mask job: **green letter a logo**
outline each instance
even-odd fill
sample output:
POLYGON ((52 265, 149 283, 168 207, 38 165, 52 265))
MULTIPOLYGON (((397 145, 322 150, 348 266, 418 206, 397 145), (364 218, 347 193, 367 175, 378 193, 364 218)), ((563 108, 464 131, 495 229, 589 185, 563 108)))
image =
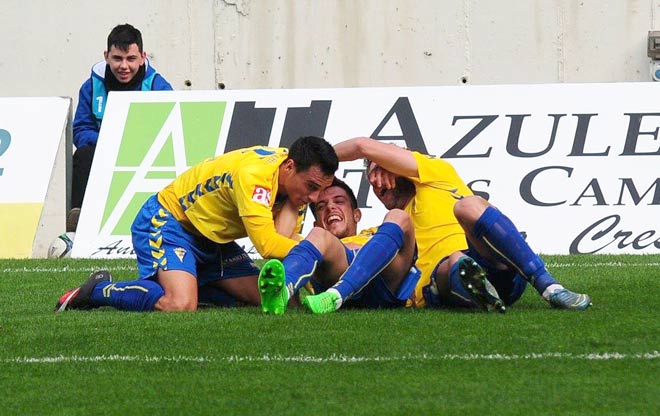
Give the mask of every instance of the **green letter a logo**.
POLYGON ((177 176, 192 166, 207 158, 215 156, 219 146, 220 133, 226 106, 226 102, 165 102, 157 103, 131 103, 128 114, 104 210, 100 234, 107 235, 129 236, 131 225, 138 211, 146 199, 166 186, 177 176))

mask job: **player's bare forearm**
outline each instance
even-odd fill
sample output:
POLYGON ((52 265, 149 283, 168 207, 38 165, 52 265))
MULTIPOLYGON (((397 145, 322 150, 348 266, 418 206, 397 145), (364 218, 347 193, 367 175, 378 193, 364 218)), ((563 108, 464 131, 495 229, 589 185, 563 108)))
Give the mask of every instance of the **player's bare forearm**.
POLYGON ((356 137, 337 144, 334 147, 340 161, 348 161, 363 158, 367 159, 395 174, 407 177, 418 177, 418 169, 416 160, 410 151, 392 144, 386 143, 366 137, 356 137))
POLYGON ((279 211, 274 214, 274 222, 277 233, 293 239, 298 239, 297 231, 299 207, 295 206, 287 199, 279 211))
POLYGON ((333 146, 336 153, 338 157, 339 161, 350 161, 366 157, 361 153, 362 151, 359 145, 359 141, 368 138, 362 137, 357 137, 339 143, 333 146))

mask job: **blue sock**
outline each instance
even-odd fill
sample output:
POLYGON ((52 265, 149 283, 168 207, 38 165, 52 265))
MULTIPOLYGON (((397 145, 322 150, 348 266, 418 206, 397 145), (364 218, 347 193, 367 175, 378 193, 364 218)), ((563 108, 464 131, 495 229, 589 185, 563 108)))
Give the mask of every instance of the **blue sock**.
POLYGON ((493 253, 503 261, 514 267, 541 295, 548 286, 557 283, 547 270, 543 261, 529 246, 511 220, 494 207, 488 207, 476 223, 473 230, 474 235, 492 249, 493 253))
POLYGON ((449 306, 467 307, 474 306, 475 303, 471 294, 464 288, 459 275, 459 262, 457 261, 451 266, 449 274, 449 288, 453 296, 445 301, 449 306))
POLYGON ((316 269, 317 265, 323 261, 323 256, 315 246, 309 240, 304 240, 291 249, 283 261, 286 277, 286 285, 289 290, 291 297, 303 286, 308 282, 316 269))
POLYGON ((404 234, 402 230, 396 223, 386 222, 379 227, 377 231, 363 247, 361 247, 354 259, 337 283, 333 287, 341 296, 343 301, 358 292, 383 270, 394 258, 402 246, 404 234))
POLYGON ((159 298, 164 295, 164 290, 159 284, 151 280, 137 280, 133 281, 98 284, 94 289, 91 296, 91 301, 100 306, 111 306, 119 310, 136 311, 153 311, 155 305, 159 298))

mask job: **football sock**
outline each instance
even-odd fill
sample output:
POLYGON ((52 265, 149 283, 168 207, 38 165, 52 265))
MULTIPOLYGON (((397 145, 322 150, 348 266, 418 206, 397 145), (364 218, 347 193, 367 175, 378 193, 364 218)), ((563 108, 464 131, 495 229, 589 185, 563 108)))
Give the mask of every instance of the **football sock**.
POLYGON ((308 240, 304 240, 292 248, 283 260, 283 262, 286 278, 285 284, 289 292, 289 297, 293 296, 303 286, 308 282, 316 269, 317 265, 323 261, 323 257, 319 250, 308 240))
POLYGON ((510 219, 494 207, 488 207, 476 223, 473 230, 474 235, 487 245, 499 258, 516 269, 528 282, 534 286, 538 293, 543 295, 547 288, 552 285, 560 286, 547 270, 543 261, 530 247, 510 219))
POLYGON ((450 267, 449 278, 449 287, 453 296, 446 301, 450 306, 467 307, 475 305, 472 295, 464 288, 459 273, 459 261, 457 261, 450 267))
POLYGON ((156 303, 164 294, 163 288, 157 283, 151 280, 136 280, 124 282, 106 283, 96 285, 92 292, 91 302, 99 306, 111 306, 119 310, 134 311, 153 311, 156 303))
POLYGON ((361 247, 354 259, 339 280, 333 287, 338 292, 341 297, 343 302, 351 296, 358 292, 383 270, 394 258, 402 246, 403 242, 404 234, 402 230, 397 224, 389 222, 384 222, 366 244, 361 247))

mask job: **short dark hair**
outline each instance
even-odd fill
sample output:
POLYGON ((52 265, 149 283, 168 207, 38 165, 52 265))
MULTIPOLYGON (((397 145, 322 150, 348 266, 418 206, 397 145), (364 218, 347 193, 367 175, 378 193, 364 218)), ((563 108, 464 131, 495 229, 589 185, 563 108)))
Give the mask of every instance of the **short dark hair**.
MULTIPOLYGON (((352 189, 342 180, 335 177, 331 185, 327 189, 334 187, 338 187, 344 190, 348 196, 351 207, 354 210, 358 208, 357 199, 352 189)), ((313 202, 310 203, 310 208, 315 219, 317 219, 317 204, 313 202)))
POLYGON ((303 172, 317 164, 325 175, 334 175, 338 167, 338 158, 331 144, 321 138, 314 136, 305 136, 295 140, 289 148, 288 153, 288 159, 292 159, 296 165, 296 172, 303 172))
POLYGON ((139 52, 143 53, 143 44, 141 32, 130 24, 121 24, 114 27, 108 36, 107 41, 107 51, 109 52, 113 45, 114 46, 123 51, 127 51, 131 44, 137 44, 139 52))

